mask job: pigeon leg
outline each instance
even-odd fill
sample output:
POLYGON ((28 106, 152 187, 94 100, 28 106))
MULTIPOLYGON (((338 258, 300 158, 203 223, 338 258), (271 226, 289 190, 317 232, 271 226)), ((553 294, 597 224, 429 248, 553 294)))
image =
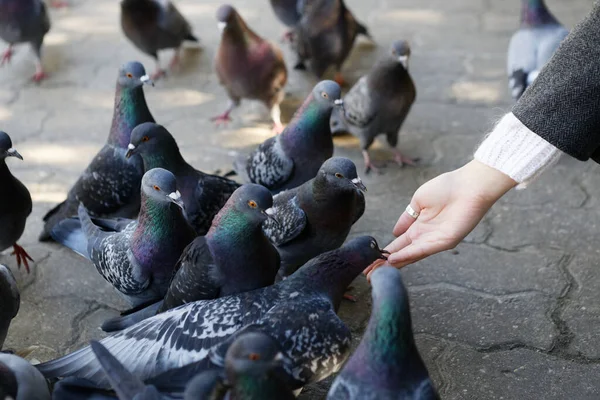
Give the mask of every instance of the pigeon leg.
POLYGON ((292 43, 294 38, 294 34, 293 30, 288 30, 282 35, 281 42, 284 43, 292 43))
POLYGON ((22 247, 15 243, 13 246, 13 253, 10 254, 16 256, 16 258, 19 269, 22 263, 25 266, 27 273, 30 273, 29 263, 28 260, 34 261, 28 254, 23 247, 22 247))
POLYGON ((154 73, 152 74, 151 79, 155 81, 166 76, 166 72, 165 70, 161 68, 160 63, 158 56, 156 58, 156 69, 154 73))
POLYGON ((340 85, 341 87, 346 86, 346 82, 341 72, 339 71, 337 71, 334 77, 334 81, 340 85))
POLYGON ((49 76, 44 72, 44 70, 42 64, 40 60, 36 60, 36 71, 32 78, 33 81, 37 83, 41 82, 43 80, 49 76))
POLYGON ((224 113, 210 119, 218 126, 222 124, 225 125, 229 122, 231 121, 230 114, 235 107, 237 106, 236 102, 232 101, 231 100, 227 109, 224 113))
POLYGON ((178 68, 180 65, 181 58, 180 57, 180 48, 176 48, 173 56, 169 64, 169 69, 173 70, 174 69, 178 68))
POLYGON ((56 8, 65 8, 69 5, 67 1, 55 0, 51 0, 50 3, 51 7, 56 8))
POLYGON ((277 104, 272 107, 271 112, 271 116, 274 123, 273 131, 275 134, 279 134, 284 130, 284 126, 281 122, 281 113, 280 106, 277 104))
POLYGON ((415 166, 416 164, 419 160, 418 158, 413 159, 405 156, 401 154, 401 153, 397 148, 393 148, 395 162, 400 166, 403 166, 404 164, 412 166, 415 166))
POLYGON ((373 162, 371 161, 370 156, 367 149, 362 151, 365 165, 365 174, 367 174, 372 171, 378 173, 380 172, 379 168, 375 166, 373 162))
POLYGON ((13 46, 11 43, 7 49, 6 49, 2 55, 2 57, 0 60, 0 66, 2 66, 6 63, 9 63, 13 54, 13 46))

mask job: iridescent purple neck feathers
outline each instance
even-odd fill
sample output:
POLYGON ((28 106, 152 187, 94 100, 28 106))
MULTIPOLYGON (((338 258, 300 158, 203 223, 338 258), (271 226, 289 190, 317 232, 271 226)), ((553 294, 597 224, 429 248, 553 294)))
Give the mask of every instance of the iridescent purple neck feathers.
POLYGON ((559 24, 558 20, 551 14, 543 0, 522 0, 521 23, 521 27, 535 27, 539 26, 559 24))
POLYGON ((126 149, 130 141, 131 135, 131 131, 138 125, 144 122, 155 122, 148 108, 142 87, 132 88, 124 88, 117 84, 113 117, 108 143, 126 149))

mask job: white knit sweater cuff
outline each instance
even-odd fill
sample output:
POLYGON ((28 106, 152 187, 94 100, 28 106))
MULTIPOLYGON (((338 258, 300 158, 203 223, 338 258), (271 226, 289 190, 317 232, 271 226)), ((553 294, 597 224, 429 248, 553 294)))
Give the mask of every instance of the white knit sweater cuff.
POLYGON ((478 161, 498 170, 509 176, 519 184, 518 188, 523 188, 538 177, 545 169, 557 161, 563 152, 530 130, 511 113, 507 113, 499 122, 494 129, 486 138, 475 153, 474 158, 478 161))

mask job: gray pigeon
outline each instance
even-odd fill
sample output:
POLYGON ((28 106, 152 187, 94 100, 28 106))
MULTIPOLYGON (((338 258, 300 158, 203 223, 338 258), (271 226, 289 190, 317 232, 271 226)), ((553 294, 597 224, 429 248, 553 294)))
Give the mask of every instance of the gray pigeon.
POLYGON ((67 218, 77 215, 79 203, 83 203, 90 215, 98 217, 113 217, 136 218, 140 207, 140 184, 144 172, 142 158, 137 155, 126 160, 125 156, 133 128, 144 122, 155 122, 146 104, 142 85, 153 84, 147 75, 142 64, 135 62, 129 62, 120 68, 116 85, 115 102, 112 124, 107 142, 91 162, 68 193, 66 200, 55 207, 44 216, 44 229, 39 238, 40 242, 51 240, 50 232, 54 225, 67 218))
POLYGON ((367 399, 390 400, 437 400, 439 397, 429 377, 427 369, 420 356, 413 337, 408 295, 407 291, 402 282, 400 271, 391 267, 380 267, 371 275, 371 283, 373 287, 373 308, 367 329, 359 345, 331 386, 327 400, 360 400, 367 399))
POLYGON ((260 184, 266 187, 274 194, 284 190, 294 188, 315 177, 322 164, 333 155, 333 141, 329 124, 332 109, 344 103, 340 98, 341 90, 338 84, 332 81, 322 81, 316 85, 310 94, 294 115, 290 123, 280 135, 268 139, 248 156, 241 156, 234 163, 235 171, 241 176, 244 181, 260 184))
POLYGON ((357 35, 362 34, 370 37, 366 27, 358 22, 342 0, 315 0, 311 1, 303 1, 300 21, 297 25, 294 33, 296 49, 299 59, 295 69, 305 69, 304 61, 309 61, 311 69, 320 80, 328 68, 334 66, 336 70, 335 81, 342 86, 345 84, 341 71, 342 65, 350 53, 357 35))
POLYGON ((509 89, 513 98, 517 101, 527 88, 535 79, 543 67, 550 59, 562 41, 568 34, 568 30, 562 26, 550 12, 545 4, 544 0, 521 0, 521 22, 519 30, 513 35, 510 41, 508 51, 507 66, 509 81, 509 89))
POLYGON ((352 225, 363 215, 365 208, 365 199, 362 192, 367 190, 358 175, 354 163, 346 158, 334 157, 324 163, 315 178, 294 189, 282 192, 274 197, 271 213, 274 218, 263 222, 263 229, 266 235, 277 248, 281 257, 281 266, 278 273, 278 279, 286 278, 311 259, 323 253, 340 247, 346 239, 352 225))
POLYGON ((79 208, 79 218, 66 220, 56 225, 52 232, 54 239, 92 261, 99 273, 121 293, 125 296, 134 307, 149 302, 160 300, 165 296, 177 262, 184 249, 196 236, 194 231, 183 216, 181 196, 177 190, 175 177, 169 171, 158 168, 148 171, 143 177, 141 187, 142 206, 137 220, 117 219, 111 220, 91 219, 82 204, 79 208))
POLYGON ((341 132, 349 132, 360 139, 360 144, 364 159, 366 172, 377 169, 370 159, 368 150, 378 134, 384 134, 395 155, 395 160, 400 166, 404 163, 414 165, 415 161, 402 155, 396 147, 399 135, 399 131, 416 98, 416 89, 413 81, 408 71, 408 61, 410 54, 409 44, 405 41, 398 41, 393 43, 388 55, 373 67, 369 73, 361 78, 344 97, 344 108, 333 112, 331 119, 331 129, 333 134, 341 132))
POLYGON ((50 22, 44 2, 41 0, 0 0, 0 37, 10 45, 0 59, 0 67, 10 61, 13 54, 13 49, 14 45, 22 43, 29 43, 34 51, 36 58, 36 71, 32 79, 37 82, 39 82, 48 76, 44 72, 41 60, 41 49, 45 35, 50 30, 50 22))
POLYGON ((0 304, 2 305, 0 308, 0 351, 2 348, 12 319, 16 317, 20 307, 20 293, 18 289, 16 281, 10 269, 0 263, 0 304))
POLYGON ((230 113, 240 102, 243 98, 259 100, 265 104, 271 111, 271 116, 275 125, 274 129, 279 133, 284 129, 280 119, 280 105, 285 95, 284 90, 287 80, 287 71, 281 50, 275 45, 265 40, 252 31, 233 7, 229 5, 222 5, 217 12, 218 27, 222 30, 222 39, 215 60, 215 69, 221 83, 225 88, 230 99, 229 108, 222 114, 212 119, 218 123, 225 123, 231 120, 230 113))
MULTIPOLYGON (((101 340, 102 344, 130 371, 143 380, 181 367, 210 361, 224 358, 231 341, 245 331, 260 331, 270 336, 280 344, 283 354, 289 362, 283 367, 286 372, 286 384, 294 390, 308 383, 323 379, 338 370, 348 355, 351 339, 350 331, 336 314, 347 286, 374 260, 387 258, 372 237, 364 236, 353 240, 343 247, 313 259, 288 279, 272 286, 227 297, 190 303, 145 320, 125 330, 101 340)), ((38 365, 38 369, 48 378, 73 376, 87 379, 106 386, 108 382, 90 348, 86 347, 64 357, 38 365)), ((184 377, 179 373, 173 376, 188 381, 203 369, 184 377)))
POLYGON ((269 217, 266 212, 273 204, 272 196, 266 188, 255 184, 247 184, 237 189, 214 220, 211 228, 206 236, 196 238, 184 251, 175 268, 176 273, 161 305, 153 305, 125 316, 105 322, 102 328, 106 331, 122 330, 144 319, 156 314, 193 301, 217 298, 258 289, 273 284, 280 264, 279 253, 262 232, 261 225, 269 217))
POLYGON ((193 35, 191 26, 171 1, 167 0, 121 0, 121 26, 127 38, 137 47, 145 53, 155 58, 157 66, 152 78, 157 79, 167 74, 161 67, 157 51, 165 49, 176 49, 169 68, 175 68, 180 62, 180 47, 184 41, 198 42, 197 38, 193 35))
POLYGON ((39 371, 27 361, 16 355, 5 353, 0 353, 0 399, 29 400, 50 400, 51 398, 47 382, 39 371))
POLYGON ((270 0, 270 3, 275 14, 279 20, 289 28, 292 28, 284 34, 283 39, 285 41, 287 40, 291 42, 293 39, 293 29, 300 20, 303 4, 303 0, 270 0))
POLYGON ((28 260, 34 261, 22 247, 16 243, 22 235, 24 231, 27 217, 31 214, 32 208, 32 200, 28 189, 15 177, 11 173, 6 163, 6 158, 13 157, 23 160, 22 156, 12 146, 11 138, 4 132, 0 131, 0 185, 5 195, 0 196, 0 251, 4 251, 10 247, 14 250, 12 254, 16 256, 18 267, 23 263, 28 273, 30 272, 28 260))
POLYGON ((136 154, 142 156, 145 171, 155 168, 163 168, 173 173, 177 179, 177 186, 181 193, 186 217, 199 235, 206 235, 214 217, 225 204, 233 192, 240 187, 238 183, 223 177, 214 175, 209 175, 195 169, 184 160, 174 138, 163 126, 148 122, 139 125, 132 131, 130 144, 128 146, 127 159, 136 154))

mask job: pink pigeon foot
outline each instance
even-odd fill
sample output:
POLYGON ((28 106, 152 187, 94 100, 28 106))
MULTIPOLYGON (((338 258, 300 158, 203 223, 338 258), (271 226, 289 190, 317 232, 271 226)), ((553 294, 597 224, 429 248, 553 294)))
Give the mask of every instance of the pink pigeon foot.
POLYGON ((10 62, 11 60, 11 58, 14 53, 12 49, 12 46, 9 46, 3 53, 1 58, 0 61, 0 66, 2 66, 5 64, 10 62))
POLYGON ((394 150, 394 159, 396 163, 400 166, 406 165, 415 166, 416 164, 419 160, 418 158, 409 158, 405 156, 402 155, 399 150, 395 149, 394 150))
POLYGON ((365 165, 365 174, 369 174, 372 171, 376 173, 380 173, 380 167, 377 166, 371 161, 370 156, 367 150, 363 150, 363 157, 365 165))
POLYGON ((226 112, 222 114, 215 117, 211 118, 211 121, 215 122, 216 126, 218 126, 222 125, 226 126, 228 122, 231 122, 232 120, 230 117, 230 111, 226 111, 226 112))
POLYGON ((156 81, 164 77, 166 77, 167 74, 165 70, 161 69, 157 69, 151 76, 152 81, 156 81))
POLYGON ((28 260, 34 261, 25 250, 24 248, 15 243, 13 246, 13 253, 10 254, 16 256, 17 264, 17 265, 20 269, 21 263, 25 266, 27 273, 30 273, 30 269, 28 260))
POLYGON ((281 134, 285 128, 282 124, 274 124, 273 129, 272 127, 272 132, 276 135, 281 134))
POLYGON ((32 80, 34 82, 39 83, 45 79, 48 78, 48 75, 42 70, 38 71, 35 71, 37 72, 33 75, 32 80))
POLYGON ((56 0, 52 0, 54 1, 50 1, 50 3, 51 7, 56 8, 65 8, 69 6, 68 2, 64 1, 56 0))

